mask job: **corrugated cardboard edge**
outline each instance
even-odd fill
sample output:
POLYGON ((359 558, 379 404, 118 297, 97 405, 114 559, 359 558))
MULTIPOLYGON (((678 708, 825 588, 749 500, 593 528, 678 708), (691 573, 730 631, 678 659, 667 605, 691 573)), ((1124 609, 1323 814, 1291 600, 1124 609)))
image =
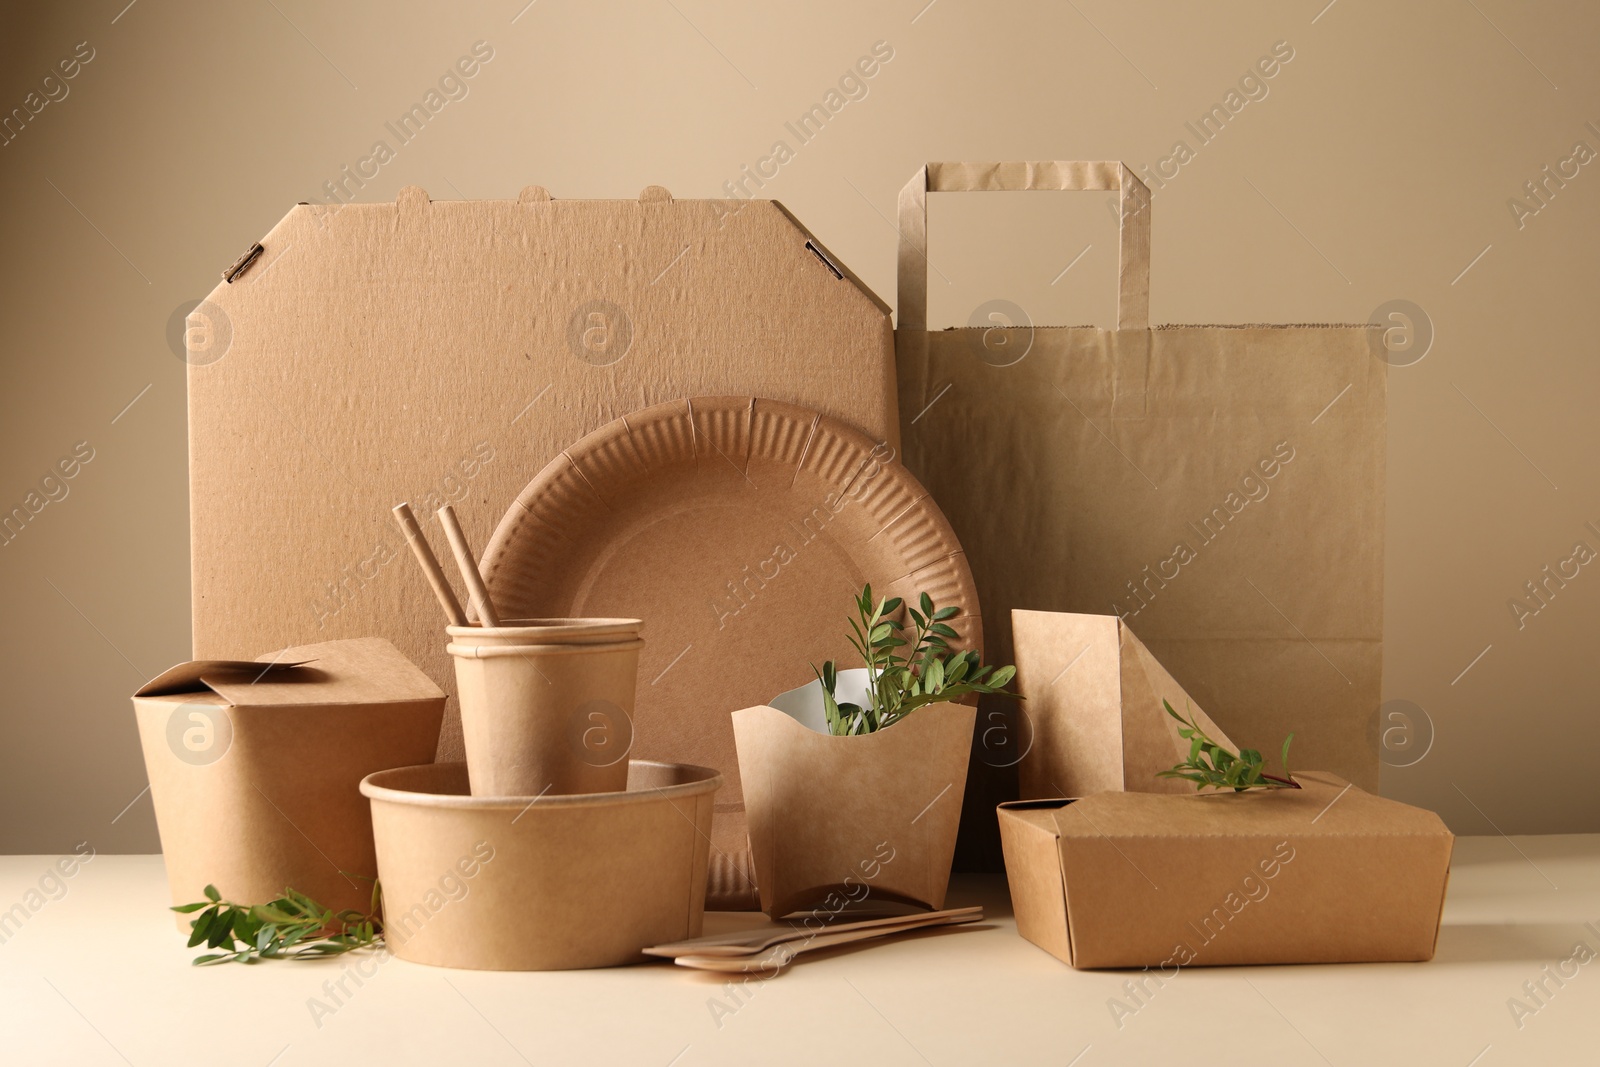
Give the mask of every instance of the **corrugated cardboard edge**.
MULTIPOLYGON (((892 314, 892 309, 874 292, 841 260, 825 247, 806 226, 778 200, 766 201, 779 211, 802 236, 805 243, 819 259, 841 279, 850 282, 885 315, 885 322, 889 321, 887 317, 892 314)), ((892 349, 892 327, 889 332, 889 342, 892 349)), ((895 425, 898 429, 898 416, 896 412, 895 425)))

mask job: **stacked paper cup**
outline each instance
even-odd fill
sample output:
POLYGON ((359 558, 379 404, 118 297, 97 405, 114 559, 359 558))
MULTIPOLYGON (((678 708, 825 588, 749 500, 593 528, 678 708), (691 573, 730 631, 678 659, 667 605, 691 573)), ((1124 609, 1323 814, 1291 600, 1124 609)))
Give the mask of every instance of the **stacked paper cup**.
POLYGON ((510 621, 498 626, 448 626, 449 651, 454 658, 471 793, 475 796, 535 796, 625 791, 626 786, 642 622, 636 619, 543 619, 510 621))

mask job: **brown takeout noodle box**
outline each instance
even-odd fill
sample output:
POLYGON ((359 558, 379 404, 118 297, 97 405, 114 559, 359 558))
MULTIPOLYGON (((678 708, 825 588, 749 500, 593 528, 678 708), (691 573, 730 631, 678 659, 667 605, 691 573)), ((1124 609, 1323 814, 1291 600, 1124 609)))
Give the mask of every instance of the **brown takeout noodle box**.
POLYGON ((376 868, 370 811, 358 785, 371 772, 432 759, 446 702, 443 692, 385 639, 365 638, 289 648, 256 661, 198 661, 177 665, 139 689, 133 701, 174 904, 201 900, 205 885, 214 883, 224 898, 243 903, 265 903, 291 887, 336 910, 369 908, 376 868))
POLYGON ((360 786, 370 800, 384 900, 386 943, 398 958, 426 964, 482 970, 552 970, 601 967, 645 961, 644 947, 701 935, 714 796, 723 778, 708 767, 631 760, 626 792, 510 797, 471 796, 464 761, 409 767, 372 774, 360 786))
POLYGON ((1240 964, 1426 961, 1434 956, 1454 837, 1433 812, 1372 795, 1322 771, 1295 774, 1303 788, 1180 795, 1107 792, 1076 800, 1022 801, 999 805, 999 820, 1018 933, 1076 968, 1148 968, 1170 978, 1183 967, 1240 964))

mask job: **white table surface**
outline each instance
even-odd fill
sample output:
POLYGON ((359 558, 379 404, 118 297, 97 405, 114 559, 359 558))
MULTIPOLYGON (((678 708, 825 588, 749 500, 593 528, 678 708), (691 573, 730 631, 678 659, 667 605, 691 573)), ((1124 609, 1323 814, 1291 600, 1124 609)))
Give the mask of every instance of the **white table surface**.
MULTIPOLYGON (((315 1021, 309 1003, 343 975, 352 958, 195 968, 172 922, 160 856, 97 856, 0 946, 0 1064, 193 1064, 634 1064, 657 1067, 709 1064, 1046 1064, 1057 1065, 1237 1063, 1272 1065, 1440 1064, 1449 1067, 1600 1063, 1600 959, 1583 967, 1537 1006, 1522 989, 1584 942, 1600 954, 1600 835, 1458 839, 1437 959, 1425 964, 1189 969, 1118 1026, 1107 1001, 1122 994, 1127 972, 1077 972, 1016 936, 1001 878, 958 876, 948 906, 982 903, 990 916, 985 925, 804 957, 783 976, 734 989, 723 978, 662 963, 584 972, 500 973, 442 970, 394 960, 365 966, 372 974, 332 1014, 315 1021), (1516 1022, 1507 1004, 1513 996, 1538 1010, 1516 1022)), ((19 902, 52 863, 53 857, 0 856, 0 910, 19 902)), ((712 914, 706 933, 752 926, 759 916, 712 914)))

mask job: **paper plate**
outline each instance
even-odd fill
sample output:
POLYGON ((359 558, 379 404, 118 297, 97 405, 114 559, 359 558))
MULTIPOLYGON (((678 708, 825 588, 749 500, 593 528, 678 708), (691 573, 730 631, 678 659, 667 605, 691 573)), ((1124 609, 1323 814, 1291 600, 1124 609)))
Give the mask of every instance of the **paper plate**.
POLYGON ((504 616, 626 616, 645 620, 631 756, 717 768, 726 781, 716 800, 708 907, 756 908, 758 901, 749 855, 731 713, 806 683, 826 658, 850 668, 860 663, 847 640, 854 596, 870 581, 876 595, 913 598, 926 590, 939 606, 956 605, 961 644, 982 647, 979 606, 968 563, 944 515, 887 444, 880 444, 840 421, 803 407, 752 397, 706 397, 667 403, 636 412, 581 439, 537 475, 501 520, 482 561, 493 599, 504 616))

